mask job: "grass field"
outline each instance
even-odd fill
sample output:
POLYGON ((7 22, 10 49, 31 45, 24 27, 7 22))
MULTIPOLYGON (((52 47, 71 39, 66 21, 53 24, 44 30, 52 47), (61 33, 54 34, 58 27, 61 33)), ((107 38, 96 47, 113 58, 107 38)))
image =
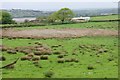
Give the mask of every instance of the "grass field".
POLYGON ((105 16, 101 16, 91 17, 91 20, 113 20, 118 19, 118 15, 107 15, 105 16))
MULTIPOLYGON (((18 58, 20 58, 17 63, 16 63, 14 68, 10 69, 5 68, 1 70, 3 71, 2 76, 4 78, 41 78, 50 77, 48 76, 55 78, 118 78, 118 37, 114 36, 83 36, 85 37, 69 38, 65 38, 59 39, 61 38, 41 39, 16 39, 6 38, 0 39, 1 42, 2 40, 2 45, 9 47, 8 50, 11 49, 15 49, 16 47, 20 48, 24 50, 23 47, 27 47, 27 49, 32 49, 30 50, 32 51, 27 54, 23 53, 24 52, 17 51, 17 54, 12 54, 7 51, 3 51, 2 54, 6 59, 5 61, 0 61, 1 64, 2 62, 2 66, 3 66, 14 61, 18 58), (30 55, 28 54, 31 53, 35 53, 35 50, 28 47, 38 46, 41 45, 45 47, 50 50, 51 50, 51 55, 45 55, 49 58, 45 60, 40 59, 37 62, 36 64, 35 61, 29 60, 21 60, 21 57, 30 55), (38 43, 40 44, 35 44, 38 43)), ((53 29, 72 28, 82 28, 80 29, 86 28, 115 30, 118 30, 118 22, 90 22, 86 23, 68 24, 58 25, 38 26, 27 27, 15 28, 13 28, 18 30, 33 29, 45 29, 45 28, 49 29, 53 29)), ((105 19, 114 19, 118 16, 114 15, 112 16, 103 16, 91 18, 94 20, 95 19, 105 19)), ((41 58, 41 55, 39 55, 39 58, 41 58)), ((35 56, 34 54, 33 59, 35 56)))
POLYGON ((70 24, 58 25, 54 25, 42 26, 38 26, 26 27, 22 28, 24 27, 15 28, 19 30, 28 29, 45 29, 43 28, 50 29, 55 29, 68 28, 86 28, 99 29, 108 29, 117 30, 118 28, 118 22, 117 21, 115 22, 92 22, 82 23, 70 24))
MULTIPOLYGON (((118 59, 117 46, 117 38, 115 37, 82 37, 84 38, 68 39, 51 39, 41 40, 23 39, 17 39, 13 40, 3 39, 3 45, 5 45, 11 47, 25 46, 34 45, 35 42, 39 42, 50 47, 54 45, 63 45, 63 49, 67 51, 67 56, 64 57, 64 59, 69 58, 75 58, 79 59, 79 62, 71 62, 57 63, 57 55, 52 54, 52 55, 49 56, 49 60, 41 60, 39 61, 39 65, 43 67, 41 68, 37 67, 31 62, 33 61, 21 61, 19 60, 14 69, 3 69, 3 77, 10 78, 30 77, 30 78, 41 77, 45 77, 43 73, 51 70, 54 74, 53 77, 62 78, 69 77, 76 78, 74 77, 85 78, 106 78, 104 77, 111 78, 117 78, 118 76, 118 65, 117 57, 118 59), (107 52, 102 53, 98 55, 95 55, 98 53, 99 49, 107 49, 107 52), (91 70, 89 70, 86 68, 90 65, 91 65, 95 68, 91 70), (72 55, 74 49, 77 49, 76 54, 78 55, 72 55), (81 49, 80 47, 79 49, 79 45, 85 45, 86 47, 81 49), (96 46, 96 50, 92 50, 90 49, 94 46, 96 46), (106 45, 102 47, 101 46, 101 45, 106 45), (110 61, 109 59, 114 59, 110 61), (27 43, 32 43, 30 44, 27 43), (87 47, 89 48, 86 48, 87 47)), ((3 65, 4 65, 13 61, 17 58, 25 55, 22 53, 12 54, 8 54, 5 52, 3 52, 3 55, 8 59, 4 62, 3 60, 3 65)), ((59 48, 55 48, 59 51, 63 50, 62 49, 61 47, 57 47, 59 48)))

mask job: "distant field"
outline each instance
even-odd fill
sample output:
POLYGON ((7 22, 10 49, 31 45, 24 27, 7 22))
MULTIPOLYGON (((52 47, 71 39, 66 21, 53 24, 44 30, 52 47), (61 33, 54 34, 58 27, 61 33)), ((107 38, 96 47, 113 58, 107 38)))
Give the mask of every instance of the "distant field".
POLYGON ((118 22, 86 22, 88 23, 83 23, 69 24, 55 25, 41 26, 37 26, 25 27, 24 28, 22 27, 17 28, 19 27, 16 28, 14 28, 20 30, 25 29, 23 30, 28 29, 45 29, 43 28, 50 29, 55 29, 68 28, 89 28, 93 29, 91 28, 96 29, 108 29, 117 30, 118 28, 118 22))
MULTIPOLYGON (((34 63, 33 65, 33 61, 23 61, 19 60, 16 65, 14 69, 3 69, 3 78, 21 78, 19 77, 26 78, 41 78, 45 77, 44 74, 46 72, 51 71, 54 73, 53 77, 56 78, 64 78, 68 77, 75 78, 117 78, 118 76, 118 52, 116 43, 117 44, 117 38, 115 37, 82 37, 84 38, 80 38, 72 39, 73 38, 65 39, 43 39, 39 40, 31 39, 15 39, 11 40, 7 39, 3 39, 3 45, 13 48, 18 47, 28 46, 32 46, 36 45, 35 42, 38 42, 50 48, 54 51, 58 51, 63 52, 63 50, 66 51, 65 56, 61 59, 70 59, 74 58, 79 60, 79 62, 69 62, 59 63, 56 61, 60 58, 56 58, 58 57, 58 54, 55 54, 49 55, 49 59, 47 60, 39 60, 39 64, 36 67, 34 63), (56 45, 62 45, 63 47, 60 46, 55 48, 53 48, 51 47, 56 45), (87 67, 91 65, 93 67, 95 68, 90 70, 87 67), (106 50, 106 52, 99 53, 100 50, 106 50), (74 55, 72 54, 75 53, 74 55), (83 48, 82 46, 83 44, 83 48)), ((3 65, 7 64, 15 60, 19 57, 25 56, 25 54, 18 52, 16 53, 18 54, 8 54, 7 52, 3 52, 3 57, 4 55, 6 57, 6 61, 3 61, 3 65)))
MULTIPOLYGON (((3 73, 2 74, 3 78, 44 78, 49 76, 52 75, 51 77, 56 78, 118 78, 118 40, 117 33, 116 33, 118 29, 118 23, 119 22, 116 21, 112 22, 92 22, 80 23, 72 24, 52 25, 43 26, 19 27, 20 28, 16 27, 14 29, 8 28, 10 29, 3 29, 5 30, 0 29, 5 36, 0 40, 2 41, 3 48, 2 51, 3 49, 2 55, 7 59, 4 61, 0 61, 0 63, 4 63, 1 65, 3 66, 14 61, 18 58, 20 58, 17 63, 16 63, 14 68, 10 69, 10 67, 6 69, 6 68, 2 69, 3 73), (53 37, 49 39, 46 38, 34 38, 32 34, 36 37, 38 37, 35 35, 40 35, 40 32, 41 33, 43 37, 45 36, 44 35, 49 37, 51 36, 55 36, 59 34, 60 37, 58 38, 53 37), (81 34, 78 35, 82 35, 81 37, 74 37, 74 39, 71 35, 69 38, 61 38, 60 39, 61 35, 66 36, 74 34, 76 36, 77 32, 81 34), (14 35, 18 35, 16 34, 20 34, 23 35, 18 38, 14 36, 14 35), (9 37, 6 36, 6 32, 8 32, 7 34, 10 35, 9 37), (33 37, 32 40, 29 36, 29 35, 33 37), (21 59, 22 56, 22 59, 26 59, 27 57, 27 60, 22 60, 21 59), (115 35, 111 34, 115 32, 115 35), (12 38, 11 36, 12 34, 14 34, 12 38), (37 58, 36 62, 34 60, 37 58), (98 35, 98 33, 100 34, 102 35, 98 35), (82 34, 84 34, 83 38, 82 34), (93 35, 89 34, 94 34, 94 37, 93 35), (106 36, 103 34, 107 34, 106 36), (87 32, 88 35, 86 35, 87 32), (45 59, 47 60, 42 60, 45 59)), ((93 17, 92 20, 108 19, 116 19, 117 15, 113 15, 111 16, 103 16, 93 17)), ((2 46, 0 46, 1 50, 2 46)))
MULTIPOLYGON (((118 28, 118 22, 116 21, 114 22, 90 22, 84 23, 70 24, 56 25, 40 26, 32 26, 28 28, 29 27, 25 28, 24 29, 28 29, 41 28, 90 28, 103 29, 112 29, 117 30, 118 28)), ((91 20, 111 20, 118 19, 118 15, 110 15, 108 16, 101 16, 91 17, 91 20)), ((24 28, 16 28, 18 29, 22 29, 24 28)))
MULTIPOLYGON (((118 21, 113 21, 115 22, 88 22, 82 23, 70 24, 66 24, 54 25, 40 26, 36 26, 24 27, 26 26, 21 27, 17 27, 15 28, 21 30, 24 29, 35 29, 42 28, 55 29, 53 28, 57 29, 58 27, 58 29, 63 28, 89 28, 102 29, 112 29, 117 30, 118 28, 118 21)), ((101 16, 91 17, 91 20, 111 20, 118 19, 118 15, 110 15, 108 16, 101 16)), ((0 26, 1 28, 1 24, 0 26)))
POLYGON ((118 19, 118 15, 107 15, 109 16, 105 15, 107 16, 101 16, 91 17, 91 20, 113 20, 118 19))

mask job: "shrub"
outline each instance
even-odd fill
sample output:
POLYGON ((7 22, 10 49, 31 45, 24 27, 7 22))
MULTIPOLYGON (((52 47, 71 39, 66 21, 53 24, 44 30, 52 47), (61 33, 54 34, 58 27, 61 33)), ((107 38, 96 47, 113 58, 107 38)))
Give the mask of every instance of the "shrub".
POLYGON ((104 49, 99 49, 98 52, 98 54, 100 54, 104 52, 104 49))
POLYGON ((64 58, 61 58, 56 61, 59 63, 64 63, 65 62, 64 58))
POLYGON ((108 52, 108 50, 106 49, 104 49, 104 52, 108 52))
POLYGON ((55 45, 51 46, 51 48, 55 48, 60 46, 58 45, 55 45))
POLYGON ((53 52, 53 54, 61 54, 63 52, 55 51, 57 52, 53 52))
POLYGON ((2 47, 2 51, 7 51, 7 48, 6 47, 2 47))
POLYGON ((42 43, 38 42, 33 43, 39 45, 43 46, 42 45, 42 43))
POLYGON ((42 52, 44 53, 42 54, 47 55, 51 55, 53 53, 51 51, 47 50, 42 52))
POLYGON ((115 60, 111 57, 107 59, 109 60, 107 61, 111 61, 115 60))
POLYGON ((41 54, 46 55, 51 55, 51 50, 47 48, 36 48, 38 49, 36 50, 41 52, 41 54))
POLYGON ((7 50, 7 53, 11 54, 15 54, 18 53, 14 50, 7 50))
POLYGON ((73 52, 72 55, 77 55, 77 53, 73 52))
POLYGON ((34 44, 39 44, 39 42, 35 42, 34 44))
POLYGON ((6 59, 4 56, 0 56, 0 61, 5 61, 6 59))
POLYGON ((48 55, 43 55, 39 58, 42 60, 48 60, 48 55))
POLYGON ((32 61, 36 61, 40 60, 40 57, 38 56, 34 56, 32 59, 32 61))
POLYGON ((74 62, 76 59, 77 58, 71 58, 71 62, 74 62))
POLYGON ((48 71, 44 73, 44 76, 47 77, 51 78, 54 74, 54 72, 50 71, 48 71))
POLYGON ((65 59, 65 62, 71 62, 71 59, 65 59))
POLYGON ((35 55, 41 55, 43 54, 39 51, 35 51, 34 54, 35 55))
POLYGON ((28 44, 33 44, 29 42, 28 44))
POLYGON ((88 70, 90 70, 94 69, 94 66, 92 65, 88 65, 87 69, 88 67, 88 70))
POLYGON ((75 59, 74 62, 76 62, 76 63, 80 61, 77 59, 75 59))
POLYGON ((33 64, 38 64, 40 62, 36 61, 33 61, 33 64))
POLYGON ((24 60, 31 60, 31 58, 32 57, 25 56, 21 57, 22 62, 24 60))
POLYGON ((27 54, 31 53, 31 50, 27 49, 23 50, 20 52, 27 54))
POLYGON ((59 56, 58 54, 58 58, 63 58, 64 56, 64 54, 60 54, 59 56))
POLYGON ((33 57, 34 55, 35 54, 31 53, 27 55, 29 57, 33 57))

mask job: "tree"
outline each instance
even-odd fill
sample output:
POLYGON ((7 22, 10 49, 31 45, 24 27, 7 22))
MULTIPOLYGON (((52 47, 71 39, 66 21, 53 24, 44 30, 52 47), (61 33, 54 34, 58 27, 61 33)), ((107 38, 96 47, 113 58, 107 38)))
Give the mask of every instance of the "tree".
POLYGON ((41 22, 47 22, 47 16, 39 16, 41 17, 38 17, 35 19, 41 22))
POLYGON ((0 12, 1 14, 1 20, 2 24, 10 24, 14 22, 12 19, 11 15, 7 12, 6 11, 2 11, 0 12))
POLYGON ((24 23, 28 23, 29 21, 30 20, 26 19, 25 18, 24 23))
POLYGON ((56 19, 57 21, 57 12, 52 13, 49 17, 48 15, 48 22, 52 22, 51 23, 55 22, 56 19))
POLYGON ((64 8, 60 9, 57 13, 57 15, 58 19, 62 21, 63 24, 65 20, 70 20, 70 17, 71 19, 74 15, 73 11, 68 8, 64 8))

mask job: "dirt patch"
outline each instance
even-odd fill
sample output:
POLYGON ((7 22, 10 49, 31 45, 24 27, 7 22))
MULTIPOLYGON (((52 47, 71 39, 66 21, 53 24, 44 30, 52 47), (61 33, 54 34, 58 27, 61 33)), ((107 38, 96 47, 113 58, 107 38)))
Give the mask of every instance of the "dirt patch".
POLYGON ((70 28, 70 29, 69 28, 65 29, 38 29, 26 30, 22 30, 8 29, 4 30, 6 29, 0 30, 0 36, 7 37, 14 37, 29 38, 59 38, 74 37, 89 36, 107 36, 118 35, 118 31, 116 30, 110 30, 96 29, 76 29, 70 28))

